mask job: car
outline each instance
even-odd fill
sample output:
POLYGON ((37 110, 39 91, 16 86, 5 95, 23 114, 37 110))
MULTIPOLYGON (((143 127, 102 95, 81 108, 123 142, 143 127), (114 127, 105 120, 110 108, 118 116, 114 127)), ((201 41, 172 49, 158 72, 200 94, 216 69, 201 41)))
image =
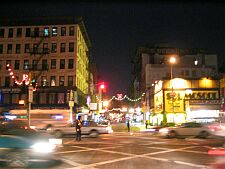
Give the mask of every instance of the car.
POLYGON ((169 127, 173 127, 177 125, 174 123, 163 123, 162 125, 152 126, 147 127, 147 130, 151 132, 153 134, 158 134, 160 129, 169 127))
MULTIPOLYGON (((88 135, 92 137, 98 137, 100 133, 101 134, 105 134, 112 133, 113 131, 111 125, 99 125, 95 122, 90 120, 84 120, 86 121, 82 121, 82 125, 81 132, 82 135, 88 135)), ((59 126, 54 126, 50 127, 47 129, 47 133, 54 135, 56 138, 60 138, 66 135, 76 135, 75 124, 73 123, 68 123, 67 125, 59 126)))
POLYGON ((53 139, 52 136, 46 133, 40 133, 35 130, 31 128, 23 121, 16 121, 12 120, 1 125, 0 142, 0 167, 5 166, 12 168, 25 168, 31 166, 33 163, 38 164, 50 163, 58 161, 53 158, 52 153, 58 147, 50 141, 53 139))
POLYGON ((185 122, 187 123, 182 123, 182 124, 175 127, 166 127, 159 130, 159 134, 162 136, 165 136, 169 138, 175 138, 181 136, 193 136, 201 138, 207 138, 211 133, 212 132, 208 126, 204 124, 195 122, 185 122))

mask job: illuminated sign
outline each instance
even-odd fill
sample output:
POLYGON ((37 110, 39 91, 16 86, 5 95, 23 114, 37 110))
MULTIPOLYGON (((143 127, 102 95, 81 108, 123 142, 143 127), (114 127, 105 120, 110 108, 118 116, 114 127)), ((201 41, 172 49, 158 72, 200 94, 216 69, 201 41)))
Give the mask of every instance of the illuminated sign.
POLYGON ((217 91, 192 91, 192 93, 186 94, 185 95, 185 99, 195 100, 199 99, 197 100, 212 100, 219 99, 219 92, 217 91))
POLYGON ((164 92, 165 104, 165 111, 168 112, 174 112, 178 113, 186 111, 184 109, 184 97, 185 91, 174 91, 175 94, 173 95, 171 95, 171 91, 166 91, 164 92))
POLYGON ((154 109, 156 110, 153 110, 157 113, 158 111, 159 113, 163 111, 163 92, 161 91, 162 92, 158 92, 158 93, 154 95, 154 109))

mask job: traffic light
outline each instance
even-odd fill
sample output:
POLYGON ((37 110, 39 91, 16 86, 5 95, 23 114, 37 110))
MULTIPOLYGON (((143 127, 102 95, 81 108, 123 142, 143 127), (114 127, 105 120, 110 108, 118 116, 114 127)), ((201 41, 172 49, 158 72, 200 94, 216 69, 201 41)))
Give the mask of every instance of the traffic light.
POLYGON ((99 88, 100 91, 105 92, 106 92, 106 86, 104 82, 101 82, 99 88))

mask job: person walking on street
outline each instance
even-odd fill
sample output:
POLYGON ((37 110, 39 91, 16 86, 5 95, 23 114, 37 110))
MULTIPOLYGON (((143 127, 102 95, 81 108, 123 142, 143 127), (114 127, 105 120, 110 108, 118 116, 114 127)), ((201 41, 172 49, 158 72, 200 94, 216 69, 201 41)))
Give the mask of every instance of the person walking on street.
POLYGON ((76 121, 76 125, 75 123, 76 127, 75 125, 76 129, 76 141, 81 141, 81 118, 80 115, 76 121))
POLYGON ((127 127, 129 133, 130 131, 130 123, 128 119, 127 121, 127 127))

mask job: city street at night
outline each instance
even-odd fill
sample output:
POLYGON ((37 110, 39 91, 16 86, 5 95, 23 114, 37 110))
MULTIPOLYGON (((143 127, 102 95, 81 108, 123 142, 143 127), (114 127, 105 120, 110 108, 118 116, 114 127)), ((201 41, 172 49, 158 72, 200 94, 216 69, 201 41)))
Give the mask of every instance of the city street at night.
POLYGON ((225 156, 208 155, 208 150, 212 149, 212 147, 220 147, 225 140, 212 138, 204 139, 191 138, 181 139, 167 139, 157 136, 150 135, 149 133, 115 133, 107 135, 102 135, 98 138, 83 138, 82 141, 78 142, 72 137, 63 138, 63 144, 54 155, 62 161, 53 168, 78 169, 82 168, 87 169, 94 169, 117 168, 130 169, 135 168, 144 169, 148 168, 153 169, 163 169, 167 168, 180 169, 215 168, 224 167, 225 160, 225 156))

